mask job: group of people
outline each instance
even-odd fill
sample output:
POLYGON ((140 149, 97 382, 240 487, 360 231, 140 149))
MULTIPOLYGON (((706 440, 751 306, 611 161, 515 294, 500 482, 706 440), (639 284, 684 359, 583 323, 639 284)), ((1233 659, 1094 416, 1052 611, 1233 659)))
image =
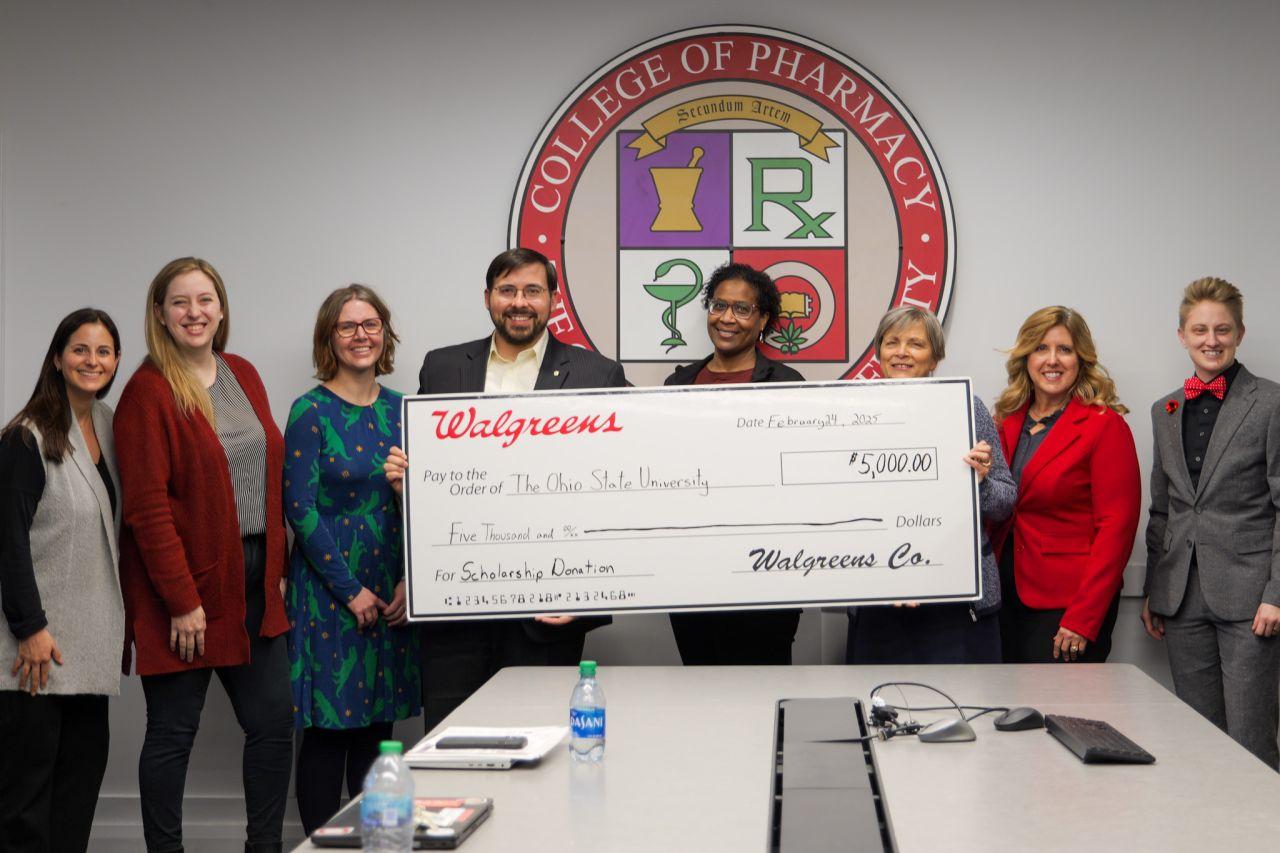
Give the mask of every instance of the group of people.
MULTIPOLYGON (((228 292, 215 268, 199 258, 180 258, 162 268, 147 291, 146 358, 126 384, 114 415, 104 402, 121 361, 120 333, 105 312, 85 308, 66 316, 54 333, 32 396, 0 435, 0 733, 0 836, 13 851, 85 848, 108 753, 107 702, 133 664, 148 706, 138 781, 148 850, 181 850, 185 776, 210 679, 217 674, 245 734, 243 762, 248 851, 279 850, 296 730, 301 731, 296 780, 300 815, 308 834, 338 809, 344 784, 352 796, 394 722, 422 713, 430 730, 503 666, 577 664, 588 632, 609 617, 452 621, 407 628, 399 499, 408 462, 401 449, 400 395, 378 381, 393 370, 397 338, 387 306, 371 288, 354 284, 329 293, 315 318, 312 357, 319 383, 293 403, 281 435, 255 367, 226 350, 230 327, 228 292)), ((1141 509, 1139 463, 1123 406, 1081 314, 1055 305, 1028 316, 1008 354, 1006 387, 989 410, 975 398, 976 445, 962 458, 979 480, 983 596, 973 603, 861 607, 851 610, 847 661, 859 664, 1105 662, 1141 509)), ((1280 668, 1280 386, 1252 374, 1234 358, 1244 334, 1242 297, 1234 285, 1210 277, 1185 288, 1177 332, 1192 361, 1193 377, 1151 408, 1155 437, 1143 620, 1149 635, 1165 641, 1178 694, 1273 768, 1280 765, 1276 742, 1280 668)), ((621 364, 557 340, 546 328, 558 300, 556 268, 536 250, 503 251, 488 267, 484 295, 494 334, 426 354, 418 393, 501 392, 626 386, 621 364)), ((781 316, 779 290, 766 273, 732 262, 710 276, 703 295, 712 355, 672 372, 668 385, 803 381, 796 369, 768 358, 757 347, 781 316)), ((684 664, 789 664, 799 610, 671 614, 672 629, 684 664)), ((946 354, 943 328, 933 313, 905 305, 882 317, 873 344, 888 379, 930 377, 946 354)))

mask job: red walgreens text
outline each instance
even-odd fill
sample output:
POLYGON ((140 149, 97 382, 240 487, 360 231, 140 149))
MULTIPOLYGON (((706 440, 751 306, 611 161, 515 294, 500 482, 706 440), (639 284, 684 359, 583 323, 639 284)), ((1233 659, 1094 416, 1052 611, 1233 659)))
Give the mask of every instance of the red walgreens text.
POLYGON ((494 419, 478 418, 475 407, 469 407, 464 411, 438 410, 431 412, 436 419, 436 436, 440 439, 483 438, 506 438, 501 447, 509 447, 523 435, 544 436, 623 431, 616 422, 616 412, 600 415, 537 418, 514 417, 512 410, 505 410, 494 419))

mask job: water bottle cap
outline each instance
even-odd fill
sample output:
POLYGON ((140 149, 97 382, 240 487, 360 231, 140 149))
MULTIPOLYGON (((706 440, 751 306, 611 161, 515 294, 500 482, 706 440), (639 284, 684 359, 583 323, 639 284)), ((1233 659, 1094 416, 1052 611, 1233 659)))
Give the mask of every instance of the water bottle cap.
POLYGON ((396 754, 398 755, 403 753, 403 746, 402 742, 394 740, 388 740, 380 742, 380 754, 396 754))
POLYGON ((589 661, 585 660, 580 663, 580 677, 595 678, 598 664, 594 661, 589 661))

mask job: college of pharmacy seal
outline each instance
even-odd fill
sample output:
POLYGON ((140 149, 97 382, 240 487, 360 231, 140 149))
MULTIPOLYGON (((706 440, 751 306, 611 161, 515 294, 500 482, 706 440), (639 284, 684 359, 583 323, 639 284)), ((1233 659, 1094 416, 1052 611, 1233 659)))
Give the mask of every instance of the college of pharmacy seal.
POLYGON ((743 262, 770 273, 783 297, 778 325, 763 341, 767 356, 796 364, 809 380, 880 376, 871 345, 878 318, 890 307, 911 303, 944 316, 952 293, 955 265, 955 229, 950 199, 938 161, 917 122, 885 84, 853 60, 811 39, 778 30, 732 25, 685 30, 646 42, 607 62, 563 100, 531 148, 515 190, 509 228, 509 244, 536 248, 552 259, 561 275, 561 303, 548 325, 560 340, 593 349, 626 364, 635 384, 659 384, 677 363, 687 363, 711 353, 699 291, 714 270, 728 261, 743 262))

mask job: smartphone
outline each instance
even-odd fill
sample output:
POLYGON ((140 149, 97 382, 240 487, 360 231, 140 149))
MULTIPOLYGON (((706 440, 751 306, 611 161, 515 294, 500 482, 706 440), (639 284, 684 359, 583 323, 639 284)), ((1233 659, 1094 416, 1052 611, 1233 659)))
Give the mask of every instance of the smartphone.
POLYGON ((449 736, 440 738, 435 744, 436 749, 484 750, 488 749, 499 750, 514 750, 523 749, 527 744, 527 738, 523 736, 449 736))

